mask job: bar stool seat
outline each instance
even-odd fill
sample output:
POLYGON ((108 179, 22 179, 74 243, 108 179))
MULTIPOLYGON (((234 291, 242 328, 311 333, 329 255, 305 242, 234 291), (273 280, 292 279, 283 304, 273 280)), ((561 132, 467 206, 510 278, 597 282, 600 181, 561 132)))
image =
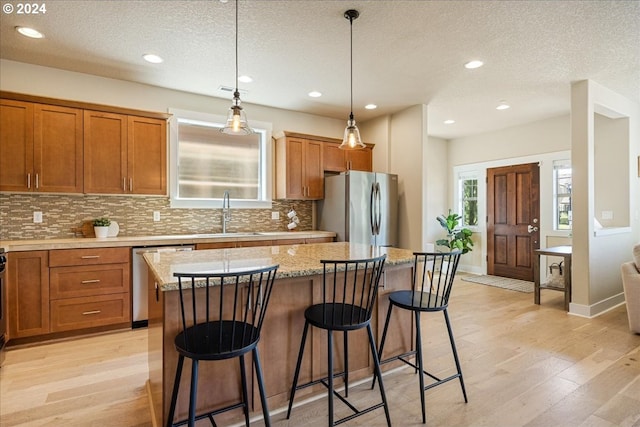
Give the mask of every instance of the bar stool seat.
POLYGON ((384 408, 387 424, 391 426, 389 411, 380 370, 378 355, 371 326, 372 311, 375 305, 379 283, 384 266, 386 255, 374 258, 357 260, 322 260, 323 268, 323 276, 322 303, 312 305, 305 310, 305 324, 288 406, 287 419, 291 417, 295 394, 297 390, 316 384, 323 384, 328 389, 328 426, 334 426, 380 408, 384 408), (374 364, 374 374, 378 379, 381 398, 381 402, 364 409, 358 409, 348 401, 348 341, 347 332, 366 328, 371 353, 374 364), (326 377, 299 385, 298 381, 308 332, 310 325, 327 331, 327 348, 328 371, 326 377), (334 373, 333 364, 333 331, 342 331, 344 340, 344 372, 334 373), (334 410, 333 401, 334 395, 354 412, 350 415, 334 422, 334 410), (343 377, 345 385, 344 397, 333 389, 335 377, 343 377))

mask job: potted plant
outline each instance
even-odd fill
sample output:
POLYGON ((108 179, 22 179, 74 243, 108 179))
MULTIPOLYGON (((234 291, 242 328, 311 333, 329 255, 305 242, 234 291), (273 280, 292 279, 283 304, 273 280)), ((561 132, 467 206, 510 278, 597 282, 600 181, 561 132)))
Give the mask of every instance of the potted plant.
POLYGON ((447 233, 446 239, 440 239, 436 241, 436 245, 441 246, 445 246, 451 250, 461 250, 463 254, 472 250, 473 242, 471 238, 472 234, 471 230, 467 228, 458 228, 459 224, 462 217, 456 213, 452 213, 450 209, 447 216, 441 215, 436 218, 439 223, 447 233))
POLYGON ((102 217, 94 219, 93 223, 95 236, 98 238, 104 238, 108 236, 108 232, 111 221, 106 217, 102 217))

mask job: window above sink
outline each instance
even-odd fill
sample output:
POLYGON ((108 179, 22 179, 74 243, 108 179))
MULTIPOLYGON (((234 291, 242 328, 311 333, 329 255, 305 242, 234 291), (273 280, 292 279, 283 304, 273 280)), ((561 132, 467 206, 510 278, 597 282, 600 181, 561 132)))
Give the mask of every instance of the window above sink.
POLYGON ((170 169, 170 197, 171 207, 180 208, 221 208, 224 191, 228 189, 233 208, 271 208, 271 180, 272 160, 270 144, 271 138, 271 124, 252 120, 251 125, 255 131, 253 135, 235 136, 223 134, 218 130, 224 126, 226 117, 209 114, 171 109, 169 171, 170 169))

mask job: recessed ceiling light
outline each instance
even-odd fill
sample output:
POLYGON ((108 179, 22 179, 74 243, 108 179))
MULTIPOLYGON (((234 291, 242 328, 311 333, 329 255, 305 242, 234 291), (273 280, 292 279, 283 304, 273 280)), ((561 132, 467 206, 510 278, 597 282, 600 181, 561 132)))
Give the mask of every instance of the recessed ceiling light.
POLYGON ((448 119, 444 121, 444 124, 454 124, 455 122, 456 121, 452 119, 448 119))
POLYGON ((483 66, 484 63, 482 61, 478 60, 473 60, 468 62, 463 66, 468 69, 475 69, 480 67, 483 66))
POLYGON ((505 110, 510 108, 510 105, 503 101, 502 100, 496 108, 498 110, 505 110))
POLYGON ((153 54, 146 54, 142 56, 144 60, 150 63, 158 64, 163 62, 163 58, 160 57, 160 56, 153 54))
POLYGON ((21 27, 19 26, 15 28, 19 33, 27 37, 33 38, 37 39, 44 38, 44 35, 38 31, 32 28, 26 27, 21 27))
POLYGON ((308 96, 316 98, 322 96, 322 93, 318 91, 312 91, 308 93, 308 96))
POLYGON ((367 104, 366 106, 365 104, 365 109, 372 110, 377 108, 377 105, 375 104, 367 104))
POLYGON ((253 80, 250 76, 244 75, 240 76, 238 78, 239 83, 240 82, 247 83, 251 83, 253 80))

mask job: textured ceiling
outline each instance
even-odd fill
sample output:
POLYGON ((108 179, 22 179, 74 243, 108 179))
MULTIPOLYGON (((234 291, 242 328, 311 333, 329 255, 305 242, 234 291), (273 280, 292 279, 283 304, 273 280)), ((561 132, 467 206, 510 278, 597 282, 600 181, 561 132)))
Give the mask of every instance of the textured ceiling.
MULTIPOLYGON (((353 7, 362 13, 353 25, 354 67, 354 111, 357 122, 395 112, 416 104, 428 104, 428 133, 443 138, 461 137, 569 113, 571 83, 588 78, 640 103, 640 1, 441 1, 243 0, 239 1, 239 73, 253 76, 253 83, 240 83, 245 104, 258 104, 347 119, 349 108, 349 23, 342 14, 353 7), (470 59, 483 59, 485 67, 467 71, 462 65, 470 59), (513 108, 498 112, 494 107, 503 99, 513 108), (313 89, 323 93, 322 98, 308 98, 307 93, 313 89), (378 104, 378 110, 364 110, 366 103, 378 104), (449 117, 457 121, 452 125, 442 124, 449 117)), ((0 24, 0 58, 227 98, 231 95, 218 90, 219 86, 234 86, 234 1, 113 1, 57 0, 46 2, 46 13, 33 16, 2 12, 0 24), (13 30, 18 25, 35 27, 47 36, 42 40, 29 40, 13 30), (162 56, 166 62, 156 65, 145 63, 140 55, 151 52, 162 56)))

